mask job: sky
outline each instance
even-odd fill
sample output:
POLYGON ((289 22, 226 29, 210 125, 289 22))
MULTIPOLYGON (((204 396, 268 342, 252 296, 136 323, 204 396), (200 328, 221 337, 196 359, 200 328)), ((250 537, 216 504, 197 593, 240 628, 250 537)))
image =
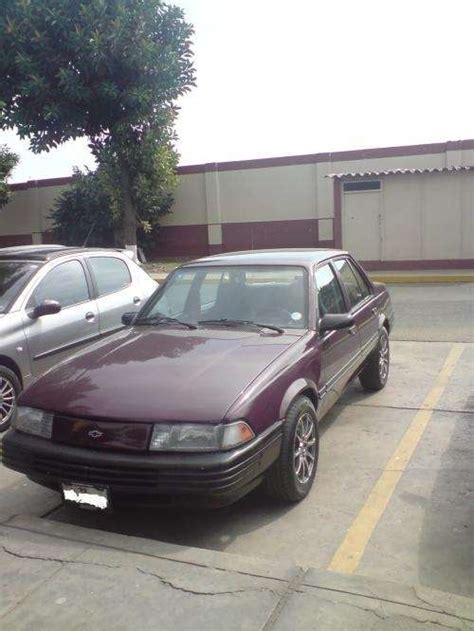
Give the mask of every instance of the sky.
MULTIPOLYGON (((181 165, 374 147, 446 141, 474 137, 474 83, 472 77, 472 30, 474 6, 471 0, 264 0, 173 0, 182 7, 195 29, 194 45, 197 87, 180 101, 181 111, 177 122, 178 148, 181 165)), ((29 151, 27 141, 20 141, 13 132, 0 132, 0 143, 6 143, 20 155, 21 160, 13 175, 12 182, 71 175, 73 166, 94 166, 85 140, 70 142, 47 154, 36 156, 29 151)))

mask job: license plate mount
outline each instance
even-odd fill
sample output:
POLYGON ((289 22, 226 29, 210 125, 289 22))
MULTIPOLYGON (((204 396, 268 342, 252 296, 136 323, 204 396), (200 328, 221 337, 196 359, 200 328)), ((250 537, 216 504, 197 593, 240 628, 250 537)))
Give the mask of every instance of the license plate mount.
POLYGON ((110 495, 108 487, 97 486, 79 483, 62 484, 62 497, 67 503, 71 503, 85 509, 94 510, 105 510, 110 508, 110 495))

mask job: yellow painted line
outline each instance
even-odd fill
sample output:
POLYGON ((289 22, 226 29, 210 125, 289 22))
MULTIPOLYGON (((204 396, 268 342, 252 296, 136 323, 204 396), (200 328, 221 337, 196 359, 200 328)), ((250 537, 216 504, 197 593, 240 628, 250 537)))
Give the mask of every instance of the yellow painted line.
POLYGON ((357 568, 372 534, 384 512, 398 483, 412 456, 433 414, 433 410, 438 403, 460 357, 464 349, 464 344, 455 344, 451 349, 436 380, 402 438, 368 497, 364 505, 352 523, 344 539, 331 560, 328 569, 336 572, 349 574, 354 572, 357 568))
POLYGON ((369 273, 369 276, 372 281, 381 282, 389 284, 410 284, 415 283, 419 284, 430 283, 459 283, 474 282, 474 274, 453 274, 449 275, 445 274, 397 274, 389 275, 373 273, 369 273))

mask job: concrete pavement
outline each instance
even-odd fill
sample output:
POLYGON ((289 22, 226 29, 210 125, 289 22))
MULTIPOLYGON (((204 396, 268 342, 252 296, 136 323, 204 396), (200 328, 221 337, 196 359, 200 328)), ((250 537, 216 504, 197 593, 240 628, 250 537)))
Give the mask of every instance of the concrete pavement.
POLYGON ((208 551, 102 532, 30 517, 16 517, 0 524, 0 563, 2 567, 0 597, 0 628, 5 630, 122 629, 227 629, 263 630, 312 629, 359 631, 370 629, 474 629, 474 609, 472 600, 420 586, 408 587, 364 577, 349 577, 294 564, 208 551))

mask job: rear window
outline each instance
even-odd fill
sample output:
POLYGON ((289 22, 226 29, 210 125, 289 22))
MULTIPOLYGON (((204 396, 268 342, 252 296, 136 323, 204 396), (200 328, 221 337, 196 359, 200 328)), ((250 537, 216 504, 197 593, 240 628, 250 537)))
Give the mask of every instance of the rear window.
POLYGON ((99 296, 119 291, 131 284, 131 278, 129 269, 126 263, 120 259, 111 257, 90 257, 89 262, 93 272, 97 286, 99 296))
POLYGON ((14 262, 2 261, 0 264, 0 313, 5 313, 33 275, 35 274, 39 267, 38 264, 22 262, 14 262))

